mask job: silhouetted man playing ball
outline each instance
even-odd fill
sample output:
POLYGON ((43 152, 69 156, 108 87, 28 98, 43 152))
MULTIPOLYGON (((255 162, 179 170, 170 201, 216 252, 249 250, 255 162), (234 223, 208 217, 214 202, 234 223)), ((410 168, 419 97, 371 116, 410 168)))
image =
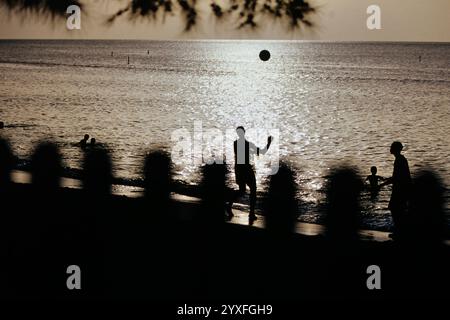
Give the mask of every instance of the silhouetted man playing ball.
POLYGON ((236 130, 239 138, 234 143, 235 167, 235 174, 236 182, 239 186, 239 190, 234 192, 230 201, 227 206, 227 212, 230 218, 233 216, 232 209, 233 202, 244 195, 246 191, 246 186, 249 186, 250 190, 250 208, 249 221, 252 222, 257 219, 255 214, 256 194, 256 181, 254 169, 250 162, 252 157, 256 154, 258 156, 267 152, 273 139, 270 135, 268 138, 266 148, 261 149, 245 139, 245 131, 244 127, 240 126, 236 130))

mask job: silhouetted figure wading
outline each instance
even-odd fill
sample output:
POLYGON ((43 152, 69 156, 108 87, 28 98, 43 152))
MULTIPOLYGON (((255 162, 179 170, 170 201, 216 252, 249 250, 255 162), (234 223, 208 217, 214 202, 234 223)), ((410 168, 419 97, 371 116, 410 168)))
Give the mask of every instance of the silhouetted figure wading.
POLYGON ((87 143, 87 142, 89 139, 89 135, 87 134, 85 134, 83 139, 81 141, 80 139, 79 145, 81 148, 82 149, 86 149, 87 143))
POLYGON ((380 187, 379 182, 384 180, 384 178, 378 175, 377 174, 377 168, 376 166, 372 166, 371 169, 371 175, 368 175, 366 179, 369 183, 370 187, 371 200, 375 200, 377 196, 380 189, 380 187))
POLYGON ((392 177, 387 179, 387 181, 381 185, 392 184, 392 192, 389 204, 389 208, 392 215, 394 226, 394 231, 393 236, 397 236, 401 233, 408 203, 411 186, 411 176, 407 160, 401 153, 403 146, 400 142, 396 141, 391 144, 390 153, 395 156, 394 168, 392 177))

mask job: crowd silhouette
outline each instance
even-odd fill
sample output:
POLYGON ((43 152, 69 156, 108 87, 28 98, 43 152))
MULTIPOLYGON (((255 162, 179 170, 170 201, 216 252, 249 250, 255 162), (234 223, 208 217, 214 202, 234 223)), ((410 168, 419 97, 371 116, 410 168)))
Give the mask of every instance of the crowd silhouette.
POLYGON ((132 298, 165 300, 188 299, 286 299, 359 298, 367 299, 417 297, 448 297, 450 251, 443 241, 447 239, 447 223, 445 219, 443 186, 438 176, 431 171, 423 171, 416 175, 411 183, 411 199, 402 221, 402 238, 384 242, 361 240, 358 233, 362 220, 359 199, 363 184, 356 169, 345 166, 335 168, 327 181, 324 214, 324 235, 306 236, 295 232, 298 213, 302 203, 296 196, 299 187, 292 167, 282 162, 277 173, 270 177, 263 203, 264 229, 227 223, 226 203, 233 191, 227 185, 227 164, 207 164, 202 167, 201 202, 181 202, 173 199, 172 166, 170 156, 162 151, 152 151, 147 155, 143 169, 145 191, 143 197, 131 198, 112 194, 112 162, 108 150, 99 147, 85 153, 81 190, 61 187, 62 162, 58 147, 49 141, 37 145, 31 160, 32 184, 11 183, 11 172, 14 167, 14 156, 7 142, 0 139, 1 263, 1 297, 11 299, 127 299, 132 298), (381 268, 382 290, 369 290, 366 284, 367 268, 372 264, 381 268), (67 269, 72 264, 81 268, 82 290, 69 290, 66 285, 67 269))

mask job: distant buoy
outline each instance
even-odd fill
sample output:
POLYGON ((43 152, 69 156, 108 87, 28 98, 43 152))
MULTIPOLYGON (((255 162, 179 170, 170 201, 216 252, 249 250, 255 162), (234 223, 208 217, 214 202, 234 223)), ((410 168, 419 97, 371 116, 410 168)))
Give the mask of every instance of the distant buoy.
POLYGON ((259 54, 259 58, 263 61, 267 61, 269 60, 271 56, 269 51, 267 50, 262 50, 259 54))

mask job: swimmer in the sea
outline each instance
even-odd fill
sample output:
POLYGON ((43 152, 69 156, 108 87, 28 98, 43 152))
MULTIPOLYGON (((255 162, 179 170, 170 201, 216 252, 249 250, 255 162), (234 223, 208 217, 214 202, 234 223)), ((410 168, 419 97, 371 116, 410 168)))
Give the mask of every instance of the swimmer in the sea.
POLYGON ((83 139, 79 142, 79 146, 83 149, 86 149, 87 143, 87 142, 89 139, 89 135, 87 134, 85 134, 83 139))
POLYGON ((369 181, 370 187, 370 191, 372 198, 375 198, 378 193, 379 189, 380 189, 379 182, 385 180, 383 177, 377 175, 377 168, 376 166, 372 166, 370 170, 371 170, 371 175, 368 175, 366 179, 366 181, 369 181))

